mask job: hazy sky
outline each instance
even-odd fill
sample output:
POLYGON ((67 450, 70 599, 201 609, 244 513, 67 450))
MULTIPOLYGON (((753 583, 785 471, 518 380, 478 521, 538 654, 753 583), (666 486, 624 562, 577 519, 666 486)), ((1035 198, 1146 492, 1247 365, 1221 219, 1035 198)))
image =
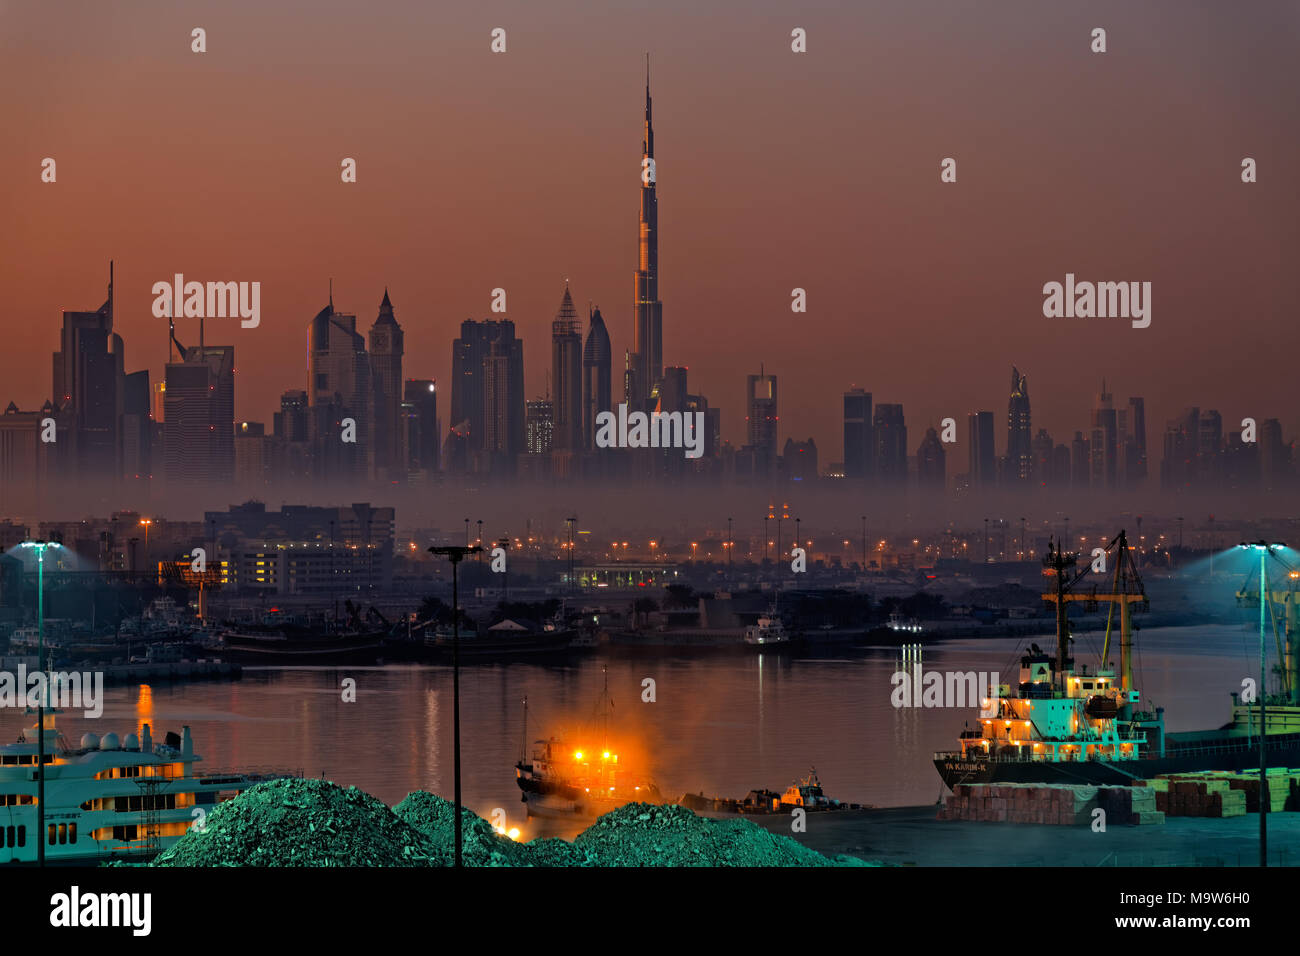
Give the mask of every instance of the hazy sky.
MULTIPOLYGON (((528 396, 543 392, 550 357, 549 326, 569 277, 576 302, 602 308, 619 362, 630 343, 636 244, 644 52, 653 54, 665 363, 690 366, 690 384, 723 408, 724 437, 743 442, 743 377, 763 363, 780 378, 782 438, 815 436, 824 463, 840 458, 840 393, 855 384, 906 407, 911 452, 929 423, 984 407, 996 411, 1001 451, 1011 364, 1027 373, 1035 420, 1062 442, 1083 426, 1103 375, 1119 403, 1144 395, 1154 462, 1164 421, 1186 404, 1220 408, 1227 429, 1247 415, 1282 418, 1289 438, 1300 424, 1295 398, 1296 261, 1300 254, 1299 6, 1294 3, 808 3, 739 2, 225 3, 0 3, 0 282, 7 347, 0 354, 0 401, 31 409, 47 398, 61 310, 98 307, 113 257, 128 369, 162 374, 166 325, 151 315, 151 285, 181 271, 188 279, 262 282, 262 326, 210 320, 208 341, 236 346, 238 417, 269 421, 283 389, 306 387, 305 332, 334 278, 334 303, 369 329, 386 285, 406 335, 406 376, 449 380, 450 342, 463 318, 489 318, 490 290, 502 286, 525 348, 528 396), (1120 319, 1045 319, 1041 287, 1069 272, 1081 279, 1153 282, 1151 327, 1139 330, 1120 319), (790 313, 790 290, 808 289, 808 314, 790 313), (357 159, 358 184, 340 183, 342 158, 357 159), (942 158, 957 159, 957 183, 939 182, 942 158), (808 53, 790 52, 792 28, 807 29, 808 53), (1109 52, 1092 54, 1090 31, 1105 27, 1109 52), (40 182, 42 158, 56 158, 58 183, 40 182), (507 53, 489 52, 492 28, 507 30, 507 53), (1259 183, 1241 183, 1240 163, 1257 159, 1259 183), (207 53, 190 52, 192 28, 207 30, 207 53)), ((181 341, 197 341, 196 320, 178 322, 181 341)))

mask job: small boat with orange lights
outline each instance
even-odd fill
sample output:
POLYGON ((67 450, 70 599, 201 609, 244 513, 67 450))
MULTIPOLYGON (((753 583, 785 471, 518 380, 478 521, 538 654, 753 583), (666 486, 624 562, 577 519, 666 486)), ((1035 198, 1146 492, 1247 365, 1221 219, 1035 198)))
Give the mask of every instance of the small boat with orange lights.
POLYGON ((529 816, 569 817, 578 816, 596 817, 631 802, 664 803, 662 796, 654 783, 620 761, 620 754, 609 749, 584 749, 581 745, 575 746, 557 737, 534 741, 531 757, 516 764, 516 777, 529 816))
MULTIPOLYGON (((609 733, 609 718, 614 706, 608 691, 608 675, 606 669, 604 688, 596 706, 595 728, 578 736, 567 738, 556 736, 533 741, 530 756, 522 755, 516 765, 516 779, 528 816, 570 817, 577 816, 596 817, 629 803, 638 802, 661 804, 664 800, 657 786, 634 760, 626 759, 609 733)), ((527 740, 527 702, 524 698, 524 739, 527 740)))

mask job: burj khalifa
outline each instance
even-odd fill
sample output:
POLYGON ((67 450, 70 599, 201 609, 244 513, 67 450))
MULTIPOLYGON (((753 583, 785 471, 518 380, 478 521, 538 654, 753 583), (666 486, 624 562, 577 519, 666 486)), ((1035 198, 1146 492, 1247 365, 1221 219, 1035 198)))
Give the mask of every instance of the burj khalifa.
POLYGON ((647 55, 645 114, 645 128, 641 169, 641 192, 639 234, 639 260, 634 279, 633 351, 630 358, 626 387, 626 400, 631 408, 643 408, 662 378, 663 361, 662 346, 662 307, 658 291, 658 240, 656 178, 651 98, 649 84, 649 64, 647 55))

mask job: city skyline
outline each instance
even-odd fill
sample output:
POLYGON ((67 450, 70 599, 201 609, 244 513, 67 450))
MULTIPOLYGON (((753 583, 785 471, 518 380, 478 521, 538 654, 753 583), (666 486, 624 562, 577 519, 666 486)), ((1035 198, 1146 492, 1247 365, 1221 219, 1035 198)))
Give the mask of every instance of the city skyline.
MULTIPOLYGON (((1016 365, 1036 383, 1035 425, 1065 435, 1102 377, 1144 397, 1152 424, 1175 418, 1189 404, 1221 409, 1225 422, 1278 416, 1288 437, 1300 423, 1288 405, 1280 356, 1255 342, 1285 333, 1289 316, 1284 264, 1300 249, 1293 204, 1276 192, 1298 150, 1295 130, 1268 123, 1272 92, 1246 100, 1230 123, 1213 111, 1187 114, 1167 84, 1157 89, 1168 109, 1134 129, 1117 83, 1150 83, 1152 68, 1121 49, 1108 54, 1120 78, 1090 85, 1087 45, 1055 74, 1031 48, 1010 50, 1008 65, 1033 71, 1038 91, 1007 94, 1034 120, 1000 145, 978 135, 962 112, 1003 88, 1001 73, 972 80, 941 44, 912 65, 881 51, 894 77, 934 70, 926 89, 949 91, 938 106, 894 82, 887 93, 852 78, 850 55, 869 33, 864 13, 824 13, 811 27, 818 71, 808 72, 777 32, 723 39, 712 66, 667 30, 593 46, 589 32, 574 39, 615 82, 590 85, 562 72, 546 94, 525 87, 542 64, 524 37, 541 26, 526 14, 505 57, 454 55, 477 104, 505 82, 510 93, 497 103, 527 137, 525 190, 515 162, 483 149, 485 127, 456 112, 443 118, 464 156, 433 150, 433 186, 406 159, 419 136, 361 115, 354 97, 332 105, 339 142, 306 133, 296 148, 265 153, 265 175, 249 176, 249 154, 230 138, 236 172, 215 169, 183 139, 149 160, 116 138, 98 147, 92 180, 73 132, 103 123, 69 102, 41 120, 60 165, 57 183, 39 182, 38 156, 0 156, 20 221, 42 222, 22 250, 8 248, 0 267, 17 316, 0 370, 20 408, 36 408, 58 305, 85 309, 100 299, 102 262, 117 260, 118 324, 136 363, 160 381, 166 332, 147 310, 149 285, 178 271, 201 278, 237 276, 264 283, 263 323, 253 330, 209 321, 209 340, 234 345, 239 358, 236 418, 268 422, 283 384, 276 373, 286 349, 299 347, 302 317, 318 311, 331 276, 340 307, 364 314, 388 287, 402 315, 410 376, 449 382, 445 343, 461 319, 489 316, 490 291, 504 287, 520 338, 541 345, 566 276, 576 300, 602 309, 617 370, 633 344, 626 286, 632 216, 629 185, 648 144, 628 120, 642 94, 645 47, 655 63, 657 184, 664 184, 660 258, 670 306, 662 359, 690 367, 693 387, 722 409, 723 439, 744 442, 739 386, 762 363, 783 381, 782 440, 817 436, 823 462, 838 460, 838 396, 855 384, 904 406, 915 438, 941 419, 996 405, 993 366, 1016 365), (1156 305, 1150 329, 1042 317, 1041 286, 1070 273, 1152 280, 1156 305), (1132 153, 1123 164, 1054 138, 1047 104, 1084 115, 1080 141, 1106 141, 1104 116, 1118 113, 1132 153), (162 229, 140 230, 121 203, 151 204, 178 176, 189 176, 198 194, 178 193, 162 229), (752 95, 730 98, 728 110, 702 110, 695 90, 727 87, 717 64, 754 67, 742 77, 752 95), (842 112, 877 114, 888 106, 872 136, 895 144, 889 153, 861 150, 863 132, 840 122, 842 112), (72 219, 97 214, 115 228, 53 246, 72 219), (356 155, 360 178, 352 187, 338 182, 338 160, 356 155), (1240 157, 1259 154, 1260 182, 1239 182, 1240 157), (419 227, 385 228, 386 216, 412 205, 419 227), (957 183, 940 183, 939 160, 953 154, 959 163, 957 183), (788 295, 796 287, 808 290, 809 312, 791 314, 788 295), (724 147, 729 141, 762 151, 752 164, 724 147), (307 237, 322 227, 334 237, 319 255, 307 237), (263 224, 252 233, 231 231, 236 213, 263 224), (1233 333, 1236 315, 1250 315, 1251 337, 1233 333), (1178 242, 1151 247, 1155 224, 1178 242), (818 96, 818 110, 792 110, 803 96, 818 96), (582 134, 566 146, 564 132, 577 120, 582 134), (446 251, 426 265, 430 240, 446 251), (790 336, 809 336, 809 348, 790 347, 790 336), (1177 197, 1195 186, 1195 209, 1177 197), (1236 226, 1206 233, 1205 220, 1236 226)), ((210 105, 214 136, 232 122, 221 106, 229 92, 209 74, 192 75, 188 50, 138 49, 124 36, 124 48, 176 75, 177 86, 210 105)), ((1204 72, 1204 36, 1173 20, 1139 51, 1187 80, 1204 72)), ((1269 92, 1282 62, 1267 36, 1249 52, 1221 50, 1221 70, 1269 92)), ((354 42, 359 63, 410 42, 362 25, 354 42)), ((971 35, 992 44, 1014 17, 967 14, 971 35)), ((120 62, 105 81, 115 97, 136 96, 137 65, 120 62)), ((526 358, 526 397, 540 396, 548 358, 539 347, 526 358)), ((1111 34, 1133 34, 1148 12, 1114 11, 1111 34)), ((331 57, 302 52, 303 84, 319 79, 331 57)), ((15 128, 30 143, 35 117, 20 105, 15 128)), ((55 24, 63 13, 22 10, 12 15, 55 24)), ((258 43, 280 42, 286 28, 272 21, 258 43)), ((197 340, 193 320, 177 319, 179 335, 197 340)), ((320 29, 342 31, 337 13, 326 12, 320 29)), ((1210 16, 1222 35, 1233 36, 1231 19, 1210 16)), ((237 81, 246 93, 259 87, 255 74, 237 81)), ((258 128, 284 100, 250 119, 258 128)), ((1259 8, 1286 24, 1283 6, 1259 8)), ((162 105, 169 95, 157 91, 141 102, 162 105)), ((80 89, 76 69, 60 81, 80 89)), ((904 36, 922 29, 902 17, 904 36)))

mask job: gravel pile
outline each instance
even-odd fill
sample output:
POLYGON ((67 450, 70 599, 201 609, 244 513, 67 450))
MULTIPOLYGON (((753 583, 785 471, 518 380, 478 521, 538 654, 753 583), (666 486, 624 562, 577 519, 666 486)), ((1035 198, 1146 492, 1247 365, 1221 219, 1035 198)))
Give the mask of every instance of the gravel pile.
MULTIPOLYGON (((528 844, 518 843, 496 832, 489 823, 462 806, 462 857, 465 866, 525 866, 536 865, 529 859, 528 844)), ((400 819, 420 834, 426 843, 443 851, 449 861, 454 860, 454 803, 426 791, 415 791, 407 795, 392 811, 400 819)))
POLYGON ((862 861, 847 857, 831 859, 801 845, 789 837, 774 834, 746 819, 715 820, 701 817, 681 806, 632 803, 606 814, 575 838, 574 845, 590 854, 596 866, 731 866, 744 867, 861 865, 862 861))
POLYGON ((448 856, 395 814, 385 804, 353 786, 345 789, 327 781, 312 779, 283 779, 261 783, 209 811, 202 832, 191 830, 152 862, 156 866, 274 866, 297 867, 360 866, 413 867, 449 864, 448 856))
MULTIPOLYGON (((153 861, 153 866, 451 866, 454 852, 453 803, 423 790, 410 793, 393 809, 362 791, 315 779, 282 779, 259 784, 208 812, 203 832, 191 831, 153 861)), ((463 808, 463 853, 466 866, 551 867, 730 866, 800 866, 865 865, 859 859, 843 856, 832 859, 744 819, 716 820, 701 817, 684 807, 635 803, 603 815, 571 842, 549 837, 520 844, 496 833, 488 822, 463 808)))

